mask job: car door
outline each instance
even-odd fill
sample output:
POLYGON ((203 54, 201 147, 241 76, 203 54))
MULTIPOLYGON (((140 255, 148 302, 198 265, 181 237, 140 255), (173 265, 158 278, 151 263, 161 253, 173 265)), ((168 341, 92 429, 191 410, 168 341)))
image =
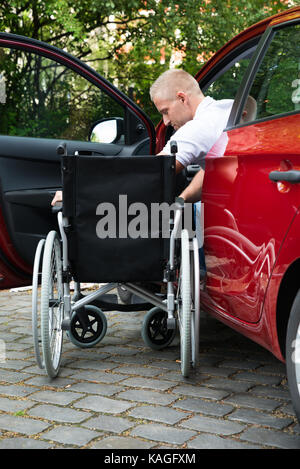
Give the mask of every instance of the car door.
POLYGON ((207 157, 202 200, 204 204, 205 236, 204 240, 208 278, 203 300, 210 309, 222 316, 230 316, 246 323, 257 323, 261 316, 264 297, 271 274, 285 236, 299 210, 300 202, 300 186, 287 180, 300 169, 300 150, 299 139, 300 117, 300 48, 300 27, 299 20, 294 20, 281 24, 275 24, 268 29, 262 38, 254 58, 246 74, 235 102, 228 126, 225 133, 229 141, 223 158, 207 157), (283 172, 278 177, 274 171, 283 172))
POLYGON ((51 213, 50 203, 55 193, 61 186, 60 155, 57 154, 57 147, 62 142, 66 142, 68 153, 72 154, 76 151, 92 154, 115 155, 150 154, 154 153, 155 137, 155 130, 150 120, 131 100, 88 66, 65 52, 39 41, 6 33, 0 33, 0 228, 0 288, 30 283, 31 270, 37 242, 56 226, 56 217, 51 213), (105 135, 99 136, 99 122, 106 126, 105 135), (116 133, 110 140, 107 136, 115 124, 116 133))

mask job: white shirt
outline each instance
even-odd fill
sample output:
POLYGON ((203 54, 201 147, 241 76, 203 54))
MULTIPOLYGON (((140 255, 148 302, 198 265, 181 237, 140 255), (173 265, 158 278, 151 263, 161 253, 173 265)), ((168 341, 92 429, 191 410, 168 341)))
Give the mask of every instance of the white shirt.
POLYGON ((205 157, 208 153, 217 156, 222 156, 225 150, 227 141, 227 136, 222 134, 227 123, 232 106, 233 100, 228 99, 220 100, 215 100, 207 95, 198 106, 193 119, 182 126, 175 132, 167 143, 162 151, 165 154, 170 154, 170 141, 177 141, 178 152, 175 158, 185 167, 192 164, 197 164, 204 168, 205 157))

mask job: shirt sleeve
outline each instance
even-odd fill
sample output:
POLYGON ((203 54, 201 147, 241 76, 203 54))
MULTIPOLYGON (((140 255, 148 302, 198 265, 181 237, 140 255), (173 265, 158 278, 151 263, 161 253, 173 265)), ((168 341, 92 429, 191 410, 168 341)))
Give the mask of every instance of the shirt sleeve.
POLYGON ((211 115, 208 112, 202 120, 194 119, 189 121, 175 132, 163 149, 163 153, 170 154, 170 141, 174 140, 177 144, 178 152, 175 158, 185 167, 191 164, 198 164, 203 167, 206 155, 221 135, 223 130, 223 122, 218 123, 215 115, 211 115))

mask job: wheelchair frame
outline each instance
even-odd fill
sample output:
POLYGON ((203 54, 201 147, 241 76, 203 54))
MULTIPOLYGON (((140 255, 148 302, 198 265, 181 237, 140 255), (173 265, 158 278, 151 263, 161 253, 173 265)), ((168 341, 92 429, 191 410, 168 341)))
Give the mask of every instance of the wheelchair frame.
MULTIPOLYGON (((36 251, 33 273, 32 308, 32 319, 34 346, 36 359, 38 366, 45 369, 50 378, 56 377, 59 371, 62 351, 63 331, 68 331, 69 338, 78 346, 86 347, 95 345, 104 337, 106 330, 106 319, 101 310, 89 304, 114 289, 119 285, 124 285, 126 289, 154 306, 153 310, 149 310, 150 318, 159 311, 165 313, 161 316, 166 323, 166 331, 171 331, 171 339, 164 346, 169 344, 174 337, 177 325, 179 326, 180 340, 181 372, 184 377, 188 377, 191 369, 197 367, 199 348, 200 299, 200 284, 199 251, 197 237, 190 239, 187 229, 180 230, 184 204, 182 199, 177 198, 175 216, 171 223, 168 267, 165 272, 163 281, 167 286, 166 298, 162 299, 148 289, 138 284, 112 282, 102 286, 97 290, 80 298, 80 284, 75 282, 74 296, 71 296, 70 279, 66 274, 69 270, 68 249, 68 241, 65 230, 69 225, 69 221, 60 210, 57 215, 60 237, 56 231, 50 231, 46 238, 39 241, 36 251), (81 308, 87 308, 88 314, 93 314, 102 324, 100 332, 95 342, 85 345, 72 340, 72 321, 81 308), (176 263, 176 242, 179 237, 181 245, 180 275, 176 263), (38 290, 40 270, 42 271, 40 297, 38 290), (38 304, 40 298, 40 308, 38 304)), ((144 328, 142 335, 147 345, 157 350, 163 348, 147 339, 147 330, 144 328)), ((120 305, 116 304, 110 310, 118 310, 120 305)))

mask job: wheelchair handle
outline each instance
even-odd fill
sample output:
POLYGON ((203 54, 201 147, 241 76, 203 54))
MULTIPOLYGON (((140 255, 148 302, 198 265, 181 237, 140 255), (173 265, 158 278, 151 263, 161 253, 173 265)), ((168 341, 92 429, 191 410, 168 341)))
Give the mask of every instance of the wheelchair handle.
POLYGON ((173 140, 170 142, 170 146, 171 154, 175 154, 179 151, 178 150, 177 142, 173 140))

